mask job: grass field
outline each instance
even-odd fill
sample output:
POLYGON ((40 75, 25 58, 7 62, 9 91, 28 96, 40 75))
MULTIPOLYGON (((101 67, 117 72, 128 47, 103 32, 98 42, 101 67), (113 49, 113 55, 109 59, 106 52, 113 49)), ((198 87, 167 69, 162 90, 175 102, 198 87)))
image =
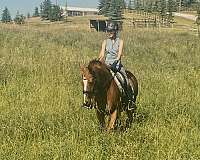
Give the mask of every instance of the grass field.
MULTIPOLYGON (((125 41, 125 45, 123 62, 126 67, 135 74, 139 82, 139 91, 137 116, 131 128, 125 132, 101 133, 98 129, 98 123, 95 114, 95 110, 86 110, 80 107, 82 100, 82 96, 81 77, 79 71, 79 65, 97 57, 102 42, 105 37, 103 33, 92 32, 87 29, 73 29, 62 24, 58 25, 44 26, 40 24, 36 25, 26 25, 22 27, 4 25, 0 24, 0 145, 0 159, 4 160, 9 159, 48 159, 63 159, 80 160, 109 159, 114 160, 129 159, 144 160, 149 159, 156 160, 167 159, 171 160, 184 159, 186 160, 191 159, 195 160, 200 159, 200 63, 200 41, 197 37, 186 32, 175 32, 172 30, 158 31, 154 30, 139 30, 123 31, 121 35, 125 41)), ((121 119, 126 119, 124 114, 121 119)))

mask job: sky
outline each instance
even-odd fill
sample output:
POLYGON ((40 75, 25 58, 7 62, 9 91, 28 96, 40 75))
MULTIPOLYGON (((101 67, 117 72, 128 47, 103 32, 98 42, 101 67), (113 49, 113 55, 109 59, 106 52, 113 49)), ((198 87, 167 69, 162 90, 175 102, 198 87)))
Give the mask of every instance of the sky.
MULTIPOLYGON (((12 17, 16 15, 17 11, 19 11, 19 13, 24 14, 26 17, 27 13, 33 14, 32 13, 34 12, 34 8, 40 6, 41 2, 45 1, 43 0, 0 0, 0 16, 5 7, 7 7, 10 12, 12 16, 12 17)), ((97 8, 99 0, 67 0, 68 5, 69 6, 82 7, 97 8)), ((66 0, 57 0, 59 5, 65 5, 66 1, 66 0)), ((51 0, 51 2, 56 3, 56 0, 51 0)))

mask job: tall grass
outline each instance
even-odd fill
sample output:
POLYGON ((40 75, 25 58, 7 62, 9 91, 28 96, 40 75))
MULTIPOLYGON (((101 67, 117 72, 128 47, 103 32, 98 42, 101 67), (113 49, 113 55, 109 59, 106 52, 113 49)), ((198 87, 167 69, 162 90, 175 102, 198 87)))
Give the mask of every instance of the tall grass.
MULTIPOLYGON (((11 29, 2 28, 0 32, 0 145, 0 159, 79 159, 83 160, 96 159, 153 159, 200 159, 200 79, 200 41, 195 37, 186 33, 136 31, 124 32, 121 35, 125 41, 125 45, 123 61, 124 65, 136 75, 140 84, 137 115, 131 129, 124 133, 101 133, 98 129, 98 124, 94 110, 85 110, 81 108, 82 98, 81 78, 79 72, 79 64, 86 63, 90 60, 97 57, 104 35, 100 33, 84 31, 59 32, 53 33, 27 30, 11 29)), ((121 119, 125 118, 124 114, 121 119)))

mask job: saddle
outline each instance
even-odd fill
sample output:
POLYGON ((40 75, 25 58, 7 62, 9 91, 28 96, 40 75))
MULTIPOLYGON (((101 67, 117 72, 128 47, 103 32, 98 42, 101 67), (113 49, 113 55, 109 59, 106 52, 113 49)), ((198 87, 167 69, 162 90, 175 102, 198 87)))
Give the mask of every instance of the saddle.
POLYGON ((120 73, 121 67, 123 67, 121 63, 120 62, 117 68, 117 65, 118 61, 115 61, 109 68, 110 73, 111 73, 113 78, 119 89, 120 90, 122 103, 126 105, 124 106, 128 105, 128 110, 132 110, 134 105, 134 88, 133 84, 126 81, 125 75, 121 72, 120 73))
POLYGON ((133 92, 132 88, 134 88, 130 86, 129 82, 127 82, 123 74, 119 71, 115 72, 111 69, 110 70, 110 74, 111 72, 113 79, 114 77, 114 80, 118 87, 122 96, 123 97, 127 96, 127 92, 130 92, 130 89, 132 93, 133 92))

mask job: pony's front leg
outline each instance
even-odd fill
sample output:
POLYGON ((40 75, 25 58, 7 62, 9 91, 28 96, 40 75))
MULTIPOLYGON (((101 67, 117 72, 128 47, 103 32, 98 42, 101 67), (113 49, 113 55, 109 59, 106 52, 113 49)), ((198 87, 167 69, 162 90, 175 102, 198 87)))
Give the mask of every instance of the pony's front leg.
POLYGON ((100 129, 103 130, 105 129, 105 113, 97 109, 96 112, 98 120, 100 124, 100 129))
POLYGON ((110 130, 114 129, 116 120, 117 118, 117 109, 115 110, 110 114, 110 118, 108 119, 110 119, 108 123, 107 131, 109 132, 110 130))

